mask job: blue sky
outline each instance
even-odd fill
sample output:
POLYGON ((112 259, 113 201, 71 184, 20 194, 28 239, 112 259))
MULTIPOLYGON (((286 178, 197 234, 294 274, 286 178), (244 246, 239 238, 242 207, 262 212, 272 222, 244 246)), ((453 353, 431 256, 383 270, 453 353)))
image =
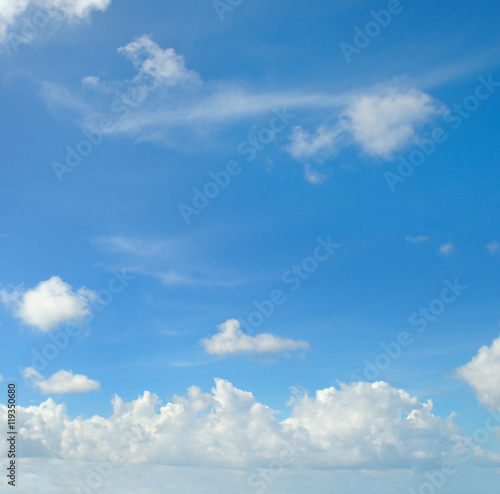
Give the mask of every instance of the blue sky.
POLYGON ((500 105, 498 6, 493 2, 367 1, 317 2, 293 1, 213 2, 204 0, 131 2, 125 0, 39 1, 0 3, 2 142, 1 236, 0 377, 18 385, 24 468, 18 473, 21 493, 40 483, 45 492, 136 492, 137 484, 159 493, 164 484, 176 492, 215 492, 238 488, 243 492, 324 492, 330 484, 345 492, 393 492, 426 492, 425 481, 437 492, 491 492, 500 471, 498 432, 493 432, 441 487, 427 478, 499 409, 500 350, 497 285, 500 255, 497 128, 500 105), (271 483, 251 476, 281 458, 285 441, 299 441, 292 461, 271 483), (121 451, 124 459, 92 487, 87 473, 109 458, 109 450, 121 451), (137 423, 147 438, 122 444, 117 438, 137 423), (110 404, 116 394, 124 405, 110 404))

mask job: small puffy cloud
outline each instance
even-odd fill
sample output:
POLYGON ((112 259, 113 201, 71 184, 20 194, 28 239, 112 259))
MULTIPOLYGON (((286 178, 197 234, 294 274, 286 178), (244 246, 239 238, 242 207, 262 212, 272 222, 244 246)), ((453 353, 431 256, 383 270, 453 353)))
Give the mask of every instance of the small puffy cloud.
POLYGON ((477 355, 467 364, 457 370, 457 376, 465 380, 474 390, 480 403, 489 408, 500 411, 500 337, 493 341, 491 346, 484 346, 479 350, 477 355))
POLYGON ((2 375, 0 375, 0 382, 2 382, 4 380, 2 375))
POLYGON ((75 374, 71 371, 61 370, 57 372, 47 379, 44 379, 42 375, 32 367, 28 367, 22 371, 23 377, 29 381, 31 385, 37 388, 44 394, 57 394, 80 393, 87 393, 91 391, 100 389, 100 382, 89 379, 86 375, 75 374))
POLYGON ((100 88, 101 84, 100 78, 96 76, 87 76, 82 79, 82 84, 84 88, 89 88, 96 89, 100 88))
POLYGON ((407 236, 406 236, 405 240, 406 242, 416 244, 425 242, 429 240, 429 237, 422 235, 420 235, 415 237, 407 236))
MULTIPOLYGON (((156 141, 163 140, 171 145, 184 131, 176 124, 185 119, 184 124, 192 130, 193 121, 200 121, 200 115, 190 115, 185 105, 192 105, 192 95, 201 93, 193 90, 193 86, 201 86, 201 79, 197 73, 186 68, 183 56, 176 53, 173 48, 163 49, 147 35, 142 35, 126 45, 118 48, 118 52, 126 57, 136 69, 136 74, 130 79, 115 80, 111 79, 103 80, 99 77, 92 75, 87 76, 82 79, 83 88, 89 90, 90 105, 82 112, 84 115, 83 124, 86 128, 101 132, 131 135, 141 135, 141 139, 148 135, 148 140, 156 141), (115 98, 111 108, 116 117, 111 117, 114 121, 112 126, 102 127, 103 118, 109 119, 109 102, 103 106, 103 101, 111 96, 115 98), (107 96, 107 98, 96 98, 96 92, 107 96), (115 106, 120 100, 124 105, 115 106)), ((58 95, 52 91, 46 95, 51 104, 70 108, 70 103, 61 104, 58 95)))
POLYGON ((437 253, 444 257, 448 257, 455 253, 456 249, 453 243, 451 242, 449 243, 443 244, 438 248, 437 253))
MULTIPOLYGON (((0 0, 0 42, 7 40, 10 31, 14 31, 18 27, 23 28, 26 24, 34 19, 40 24, 48 15, 54 20, 65 21, 63 20, 72 21, 87 18, 93 10, 104 11, 112 1, 110 0, 0 0)), ((30 39, 24 36, 21 39, 28 43, 30 39)), ((22 31, 18 35, 20 36, 24 35, 22 31)))
POLYGON ((176 53, 173 48, 163 49, 147 35, 143 35, 123 47, 118 48, 118 52, 125 56, 133 65, 138 73, 130 80, 117 81, 113 80, 103 81, 98 76, 87 76, 82 79, 82 84, 84 88, 96 90, 106 94, 113 93, 120 94, 125 103, 135 108, 146 99, 148 92, 159 86, 169 88, 201 82, 198 74, 186 68, 184 58, 176 53), (131 104, 132 100, 137 100, 131 104))
POLYGON ((312 168, 311 164, 306 164, 304 168, 304 177, 308 182, 312 184, 317 185, 327 180, 331 176, 328 174, 322 173, 312 168))
POLYGON ((164 50, 147 35, 143 35, 125 46, 118 49, 118 51, 127 57, 138 71, 136 79, 140 81, 143 75, 147 75, 162 84, 169 86, 183 85, 189 83, 198 82, 199 78, 196 73, 187 69, 183 57, 177 54, 173 48, 168 48, 164 50))
POLYGON ((359 145, 366 154, 389 159, 393 154, 415 141, 417 137, 417 128, 430 120, 441 112, 441 106, 428 95, 417 89, 401 90, 390 88, 381 94, 361 95, 353 98, 345 113, 349 129, 355 143, 359 145))
POLYGON ((292 129, 292 133, 290 138, 291 142, 286 149, 292 157, 299 160, 308 159, 312 157, 318 158, 331 156, 336 154, 342 137, 342 127, 330 127, 323 125, 318 128, 316 132, 311 134, 300 126, 296 126, 292 129))
POLYGON ((239 321, 232 319, 218 326, 219 332, 210 338, 201 340, 202 345, 209 354, 222 355, 244 353, 276 353, 309 348, 309 344, 307 342, 278 337, 268 333, 262 333, 255 336, 248 336, 241 331, 239 321))
POLYGON ((496 241, 494 241, 486 245, 486 250, 492 255, 496 254, 500 249, 500 242, 496 241))
POLYGON ((14 315, 26 325, 34 327, 43 332, 47 332, 56 328, 61 324, 71 322, 79 323, 90 314, 89 301, 97 299, 97 294, 82 287, 78 291, 74 292, 71 286, 57 276, 53 276, 49 280, 40 282, 36 287, 25 291, 19 290, 10 291, 0 290, 0 297, 3 303, 13 309, 14 315))

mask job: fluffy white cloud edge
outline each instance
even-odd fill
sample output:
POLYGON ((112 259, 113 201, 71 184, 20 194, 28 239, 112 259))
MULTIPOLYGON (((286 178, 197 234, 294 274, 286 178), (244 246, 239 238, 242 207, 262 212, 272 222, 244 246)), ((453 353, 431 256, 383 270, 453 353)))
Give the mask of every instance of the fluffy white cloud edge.
POLYGON ((104 11, 110 4, 112 0, 0 0, 0 42, 8 40, 9 33, 19 26, 21 29, 17 36, 22 37, 23 42, 29 42, 30 38, 26 36, 22 29, 30 23, 40 24, 44 18, 44 24, 48 16, 53 19, 65 20, 86 19, 92 10, 104 11))
POLYGON ((449 257, 455 253, 456 251, 455 245, 451 242, 448 243, 444 244, 443 244, 438 248, 437 253, 442 256, 446 258, 449 257))
POLYGON ((24 290, 20 289, 10 290, 0 290, 0 300, 14 312, 15 317, 25 324, 44 332, 48 332, 56 328, 61 324, 70 322, 79 323, 90 314, 90 307, 89 302, 98 298, 96 293, 83 287, 74 292, 70 285, 57 276, 53 276, 48 280, 40 282, 35 288, 24 290))
POLYGON ((241 330, 239 320, 231 319, 218 326, 219 332, 210 338, 202 339, 201 342, 206 351, 210 354, 217 355, 235 355, 239 353, 277 353, 302 349, 309 349, 308 342, 278 337, 268 333, 263 333, 252 336, 247 335, 241 330))
POLYGON ((396 153, 409 145, 418 141, 418 129, 443 112, 443 106, 427 94, 415 88, 410 89, 389 87, 377 93, 358 94, 352 95, 336 122, 330 125, 322 124, 315 132, 310 133, 299 126, 294 127, 287 150, 292 157, 299 160, 310 159, 320 160, 334 156, 344 147, 354 144, 361 148, 362 152, 373 157, 389 159, 396 153))
MULTIPOLYGON (((289 418, 279 421, 275 412, 255 399, 252 393, 238 389, 226 380, 216 379, 210 394, 195 386, 189 388, 186 397, 173 396, 172 401, 162 406, 157 396, 147 391, 132 402, 127 403, 117 396, 113 400, 113 414, 107 418, 101 416, 69 418, 64 404, 58 404, 51 398, 37 406, 18 407, 19 437, 24 458, 62 459, 112 463, 117 465, 152 464, 231 468, 266 466, 272 461, 286 456, 294 466, 307 469, 344 468, 373 469, 425 467, 438 464, 461 439, 451 418, 442 419, 432 413, 432 402, 422 403, 416 398, 383 382, 342 384, 318 391, 311 398, 306 394, 295 401, 289 418)), ((5 406, 0 404, 1 424, 7 415, 5 406)))
POLYGON ((457 370, 457 376, 465 380, 474 390, 480 403, 488 408, 500 411, 500 337, 493 341, 491 346, 484 346, 480 348, 476 356, 468 363, 457 370))
POLYGON ((86 393, 100 389, 100 382, 89 379, 87 376, 79 374, 73 374, 72 370, 61 370, 46 379, 37 371, 32 367, 28 367, 22 371, 22 376, 31 383, 32 386, 38 388, 43 394, 49 394, 86 393))

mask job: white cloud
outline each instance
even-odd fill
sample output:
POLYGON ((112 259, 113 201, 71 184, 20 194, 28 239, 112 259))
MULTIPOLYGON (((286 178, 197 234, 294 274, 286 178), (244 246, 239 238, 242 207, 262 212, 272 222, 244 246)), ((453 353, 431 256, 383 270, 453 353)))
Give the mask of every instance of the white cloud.
POLYGON ((486 245, 486 247, 487 251, 492 255, 496 254, 500 249, 500 242, 496 241, 494 241, 486 245))
POLYGON ((453 243, 451 242, 449 243, 443 244, 439 247, 437 251, 440 255, 444 257, 448 257, 455 253, 456 249, 453 243))
POLYGON ((323 182, 329 178, 331 174, 322 173, 312 168, 311 164, 306 164, 304 167, 304 177, 308 182, 312 184, 317 185, 323 182))
POLYGON ((44 12, 53 19, 61 21, 66 20, 85 19, 94 10, 104 11, 112 0, 0 0, 0 42, 5 41, 8 37, 9 33, 16 31, 17 27, 21 31, 15 34, 24 38, 22 39, 29 41, 23 34, 22 28, 27 24, 32 22, 36 25, 40 25, 42 19, 46 19, 40 13, 44 12))
POLYGON ((407 242, 416 244, 425 242, 429 240, 429 238, 428 236, 420 235, 415 237, 407 236, 405 237, 405 241, 407 242))
MULTIPOLYGON (((197 73, 187 69, 183 57, 172 48, 163 49, 146 34, 126 45, 118 51, 128 57, 138 71, 132 80, 102 81, 97 76, 88 76, 83 79, 84 87, 98 89, 106 93, 118 93, 127 107, 121 110, 102 107, 102 100, 93 102, 83 118, 83 126, 97 129, 102 118, 116 111, 120 115, 105 132, 133 136, 141 140, 161 141, 171 145, 182 140, 183 132, 197 132, 199 141, 214 129, 239 120, 262 117, 273 118, 273 109, 278 109, 287 116, 299 111, 306 115, 320 112, 330 114, 313 132, 293 123, 296 115, 286 119, 286 126, 294 125, 286 149, 291 156, 301 161, 322 160, 336 155, 345 147, 355 145, 370 156, 389 159, 396 152, 418 141, 421 128, 442 112, 443 107, 429 95, 415 88, 399 87, 393 84, 363 92, 352 91, 341 94, 290 92, 253 94, 228 81, 203 83, 197 73), (148 77, 156 79, 159 83, 153 94, 144 82, 148 77)), ((56 90, 43 93, 51 104, 69 105, 67 101, 61 101, 56 90)))
POLYGON ((2 375, 0 375, 0 382, 2 382, 4 380, 2 375))
MULTIPOLYGON (((234 468, 265 466, 285 454, 293 459, 293 466, 309 469, 368 468, 375 470, 440 465, 445 455, 460 439, 450 417, 444 420, 432 413, 432 402, 422 403, 407 393, 382 382, 345 384, 317 391, 314 397, 304 396, 294 404, 289 418, 279 421, 275 412, 255 399, 252 393, 238 389, 226 380, 216 379, 211 393, 204 393, 196 386, 190 387, 185 398, 176 396, 162 407, 157 396, 147 391, 132 402, 127 403, 117 396, 113 400, 113 414, 109 417, 69 418, 64 405, 49 399, 40 405, 18 409, 19 436, 24 458, 43 457, 96 462, 111 461, 124 465, 143 464, 177 465, 234 468)), ((5 406, 0 405, 0 423, 6 416, 5 406)))
POLYGON ((23 377, 29 381, 31 385, 37 388, 44 394, 57 394, 80 393, 87 393, 91 391, 100 389, 100 382, 89 379, 86 375, 75 374, 71 371, 61 370, 57 372, 47 379, 44 379, 42 375, 32 367, 28 367, 22 371, 23 377))
POLYGON ((141 81, 143 75, 149 75, 155 80, 168 86, 172 86, 190 83, 199 82, 199 78, 196 73, 186 69, 183 57, 176 54, 174 48, 168 48, 164 50, 147 35, 143 35, 125 46, 118 49, 118 51, 126 56, 133 64, 138 71, 135 80, 141 81))
POLYGON ((235 355, 242 352, 247 353, 276 353, 309 348, 308 342, 277 337, 268 333, 262 333, 255 336, 248 336, 241 330, 239 321, 232 319, 218 326, 219 332, 210 338, 201 340, 205 349, 209 354, 222 355, 230 354, 235 355))
MULTIPOLYGON (((163 49, 147 35, 143 35, 123 47, 118 48, 118 52, 125 56, 133 65, 137 71, 136 75, 131 79, 119 80, 103 80, 96 76, 87 76, 82 79, 83 88, 98 91, 107 95, 117 96, 104 113, 90 109, 84 113, 84 126, 91 128, 97 128, 103 116, 110 117, 114 120, 112 128, 104 131, 108 133, 136 133, 133 129, 137 126, 150 128, 154 121, 144 121, 144 113, 151 111, 153 115, 160 107, 165 105, 169 107, 178 104, 180 95, 179 90, 171 94, 167 90, 200 83, 201 81, 197 73, 187 69, 183 57, 177 54, 173 48, 163 49), (153 103, 147 104, 147 99, 152 99, 153 103)), ((44 95, 51 103, 67 107, 75 105, 70 101, 59 103, 56 93, 45 90, 44 95)))
POLYGON ((18 289, 10 292, 5 290, 0 290, 0 297, 3 303, 13 309, 15 316, 25 324, 36 328, 43 332, 47 332, 58 327, 62 323, 74 322, 78 323, 90 314, 89 300, 97 300, 97 294, 82 287, 76 292, 58 276, 53 276, 49 280, 40 282, 36 287, 25 291, 18 289))
POLYGON ((314 159, 320 160, 337 155, 342 148, 353 144, 359 146, 364 153, 374 157, 391 159, 395 153, 418 141, 418 132, 420 128, 441 113, 443 107, 429 95, 419 90, 390 87, 375 92, 361 93, 345 96, 348 102, 337 116, 336 122, 330 125, 321 125, 313 134, 298 126, 294 127, 287 150, 292 157, 299 160, 314 159))
POLYGON ((440 105, 428 95, 416 89, 404 90, 390 88, 379 94, 354 96, 345 114, 349 123, 350 131, 354 140, 362 149, 366 153, 373 156, 388 158, 398 151, 415 141, 417 128, 437 115, 441 110, 440 105))
POLYGON ((300 160, 308 159, 312 157, 318 158, 331 156, 336 154, 340 144, 342 137, 343 128, 341 126, 335 127, 329 127, 323 124, 312 134, 306 131, 301 126, 295 126, 292 130, 292 134, 290 138, 291 142, 287 147, 289 154, 294 158, 300 160))
POLYGON ((500 337, 493 341, 490 347, 484 346, 479 350, 477 355, 467 364, 457 370, 457 376, 468 382, 471 387, 475 390, 477 397, 480 403, 489 408, 500 411, 500 337))

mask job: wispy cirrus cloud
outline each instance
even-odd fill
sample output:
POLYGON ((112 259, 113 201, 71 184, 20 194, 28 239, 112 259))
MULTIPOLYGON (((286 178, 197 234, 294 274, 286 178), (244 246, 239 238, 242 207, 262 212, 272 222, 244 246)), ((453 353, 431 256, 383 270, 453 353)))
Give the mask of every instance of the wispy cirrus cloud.
POLYGON ((228 274, 222 269, 214 268, 204 260, 204 255, 200 248, 200 243, 190 238, 175 238, 145 239, 122 236, 109 236, 93 239, 97 246, 114 257, 113 264, 118 264, 129 272, 155 278, 165 285, 182 286, 232 287, 244 284, 245 280, 228 274))
MULTIPOLYGON (((123 80, 103 79, 98 75, 83 76, 83 93, 72 92, 51 83, 43 83, 43 95, 51 106, 61 105, 74 111, 83 127, 96 130, 103 118, 112 117, 113 125, 105 130, 101 128, 103 134, 127 137, 141 141, 157 142, 173 147, 208 145, 208 137, 228 129, 235 123, 259 119, 276 107, 291 112, 308 123, 296 125, 281 137, 289 141, 281 147, 294 159, 300 161, 305 168, 304 178, 311 183, 319 184, 330 176, 330 171, 320 172, 315 165, 329 159, 335 159, 345 148, 351 148, 368 158, 376 160, 393 160, 397 153, 420 141, 431 123, 445 112, 445 106, 418 87, 418 79, 393 79, 374 86, 334 92, 288 90, 272 92, 249 90, 230 80, 205 81, 174 48, 163 48, 149 36, 143 35, 117 50, 127 57, 137 71, 132 78, 123 80), (116 105, 112 98, 116 98, 122 106, 116 105)), ((448 78, 456 77, 456 71, 450 71, 448 78)))
MULTIPOLYGON (((117 94, 124 100, 130 88, 138 92, 146 76, 155 81, 155 90, 131 104, 126 118, 119 119, 108 133, 128 135, 143 140, 169 139, 170 134, 181 129, 192 132, 198 129, 207 129, 214 124, 225 125, 241 120, 256 118, 276 107, 293 109, 305 115, 329 113, 328 122, 321 123, 315 130, 309 131, 300 126, 293 127, 287 150, 293 158, 301 160, 330 158, 347 146, 354 145, 367 155, 387 159, 395 152, 417 139, 419 128, 441 112, 441 105, 427 94, 415 88, 401 87, 394 82, 371 89, 337 93, 306 92, 297 91, 253 93, 230 81, 204 82, 198 74, 187 67, 184 58, 171 48, 163 49, 148 36, 143 35, 117 51, 129 59, 138 72, 131 80, 118 81, 114 80, 104 81, 96 75, 84 77, 83 84, 88 89, 95 89, 102 93, 117 94)), ((91 127, 110 112, 109 108, 100 108, 95 100, 93 110, 83 117, 83 125, 91 127)), ((58 104, 57 91, 45 94, 52 104, 58 104)))

